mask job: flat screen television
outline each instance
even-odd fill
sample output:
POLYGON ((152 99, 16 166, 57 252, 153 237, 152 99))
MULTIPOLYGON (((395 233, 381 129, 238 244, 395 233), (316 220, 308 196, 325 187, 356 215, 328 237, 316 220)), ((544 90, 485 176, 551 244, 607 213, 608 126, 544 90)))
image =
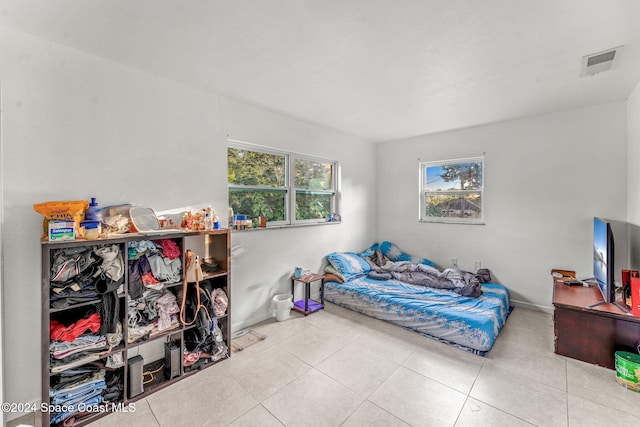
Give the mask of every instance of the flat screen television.
POLYGON ((611 224, 604 220, 596 217, 594 218, 593 235, 593 270, 596 281, 606 304, 615 302, 614 260, 614 239, 611 224))

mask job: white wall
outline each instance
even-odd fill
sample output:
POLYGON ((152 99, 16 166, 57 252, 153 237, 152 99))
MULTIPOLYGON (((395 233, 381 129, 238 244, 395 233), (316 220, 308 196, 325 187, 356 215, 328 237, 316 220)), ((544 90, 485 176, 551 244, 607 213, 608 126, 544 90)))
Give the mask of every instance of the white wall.
MULTIPOLYGON (((580 278, 592 277, 592 217, 597 216, 626 221, 626 115, 624 102, 599 106, 522 119, 382 144, 378 148, 378 240, 392 239, 405 251, 430 258, 442 266, 448 266, 451 258, 456 257, 461 268, 472 271, 475 259, 490 269, 495 279, 509 288, 515 301, 522 305, 550 309, 552 293, 550 270, 556 267, 576 270, 580 278), (485 225, 461 225, 418 222, 418 162, 478 156, 485 152, 485 225)), ((616 235, 620 241, 617 257, 626 258, 624 230, 616 235)))
POLYGON ((640 266, 640 162, 640 82, 635 88, 627 101, 627 127, 628 149, 627 159, 628 173, 628 187, 627 191, 628 205, 628 216, 630 239, 630 267, 639 270, 640 266))
MULTIPOLYGON (((375 228, 375 216, 372 212, 376 197, 373 167, 375 162, 375 150, 373 145, 365 144, 334 133, 317 129, 311 134, 308 126, 271 113, 224 99, 221 103, 221 112, 225 117, 225 132, 233 139, 339 160, 342 168, 341 188, 342 195, 341 208, 343 225, 310 226, 239 233, 233 234, 232 271, 232 281, 235 286, 232 303, 235 329, 246 327, 264 319, 274 294, 291 292, 289 277, 294 267, 299 266, 316 271, 320 271, 323 256, 332 251, 363 249, 371 244, 375 228)), ((317 282, 312 291, 317 292, 317 282)), ((302 292, 301 286, 297 291, 302 292)))
POLYGON ((232 237, 232 327, 236 329, 268 317, 270 296, 288 289, 287 277, 296 265, 317 270, 325 254, 337 249, 359 249, 368 245, 374 233, 375 184, 371 170, 375 160, 375 150, 373 145, 325 129, 232 101, 5 28, 0 27, 0 79, 2 83, 4 207, 4 272, 5 366, 6 402, 28 402, 40 399, 40 239, 42 216, 33 211, 32 204, 44 201, 86 199, 94 195, 102 206, 130 202, 160 210, 205 202, 211 203, 225 218, 227 209, 226 136, 280 148, 328 157, 342 162, 343 224, 290 229, 234 233, 232 237))
MULTIPOLYGON (((4 223, 3 206, 3 165, 4 161, 2 135, 2 97, 1 84, 0 86, 0 402, 6 402, 5 398, 4 365, 4 302, 3 291, 4 287, 3 282, 4 273, 3 234, 4 223)), ((3 411, 0 411, 0 425, 4 425, 5 416, 3 411)))

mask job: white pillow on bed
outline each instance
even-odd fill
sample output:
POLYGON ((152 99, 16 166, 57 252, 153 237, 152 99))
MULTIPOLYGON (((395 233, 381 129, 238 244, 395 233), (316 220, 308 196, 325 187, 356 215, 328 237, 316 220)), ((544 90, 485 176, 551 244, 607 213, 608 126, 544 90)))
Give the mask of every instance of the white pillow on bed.
POLYGON ((436 267, 435 263, 430 260, 417 257, 405 253, 401 250, 394 244, 387 241, 383 241, 379 246, 379 248, 384 255, 392 261, 408 261, 414 264, 423 264, 428 265, 432 267, 436 267))
POLYGON ((340 272, 338 272, 330 263, 325 266, 324 270, 325 276, 328 280, 326 281, 336 281, 340 283, 344 283, 346 281, 340 272))
POLYGON ((366 275, 370 270, 369 264, 358 254, 351 252, 334 252, 326 256, 326 257, 329 262, 344 279, 346 282, 357 277, 366 275))

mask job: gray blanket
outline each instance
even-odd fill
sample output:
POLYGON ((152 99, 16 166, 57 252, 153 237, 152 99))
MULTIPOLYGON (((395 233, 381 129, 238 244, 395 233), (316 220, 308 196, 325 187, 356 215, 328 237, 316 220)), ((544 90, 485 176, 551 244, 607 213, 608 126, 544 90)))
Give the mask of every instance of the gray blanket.
POLYGON ((373 255, 366 258, 371 268, 370 272, 368 273, 369 277, 380 280, 395 279, 406 283, 444 289, 451 289, 463 296, 474 297, 479 297, 482 293, 480 281, 474 274, 462 270, 451 268, 440 272, 437 268, 422 264, 414 264, 408 261, 400 261, 394 262, 385 257, 377 248, 373 255))

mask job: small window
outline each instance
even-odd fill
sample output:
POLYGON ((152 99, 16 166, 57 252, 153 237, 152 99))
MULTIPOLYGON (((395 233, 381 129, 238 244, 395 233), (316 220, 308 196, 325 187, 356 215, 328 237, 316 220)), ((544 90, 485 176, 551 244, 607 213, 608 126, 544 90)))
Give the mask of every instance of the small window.
POLYGON ((484 217, 483 199, 484 177, 483 156, 471 158, 420 163, 420 220, 433 222, 484 224, 484 217))
POLYGON ((285 152, 238 142, 231 142, 228 151, 228 169, 229 205, 236 214, 247 214, 251 219, 265 214, 269 225, 286 225, 300 223, 314 223, 325 222, 334 213, 338 213, 338 162, 306 156, 290 152, 285 152))
POLYGON ((295 204, 296 220, 300 221, 311 220, 325 219, 335 212, 334 205, 334 195, 335 197, 334 184, 335 174, 333 162, 322 161, 300 158, 295 158, 294 176, 295 184, 295 204))
POLYGON ((288 189, 286 184, 287 180, 287 157, 281 154, 233 147, 228 147, 228 173, 229 195, 229 206, 233 208, 236 214, 246 214, 253 218, 264 214, 269 222, 284 223, 287 219, 287 205, 288 189))

